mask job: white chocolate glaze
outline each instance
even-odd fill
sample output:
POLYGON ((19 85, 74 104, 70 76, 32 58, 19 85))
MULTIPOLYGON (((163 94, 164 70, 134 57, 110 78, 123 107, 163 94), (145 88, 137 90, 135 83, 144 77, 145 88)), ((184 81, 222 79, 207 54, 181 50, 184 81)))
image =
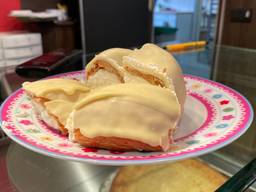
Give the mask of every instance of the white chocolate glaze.
POLYGON ((64 126, 66 123, 68 117, 72 110, 75 103, 70 102, 62 100, 53 100, 44 103, 45 108, 48 113, 53 115, 58 118, 59 123, 60 123, 64 126))
POLYGON ((186 93, 184 80, 183 78, 182 71, 176 60, 174 58, 170 53, 157 46, 153 44, 147 44, 143 45, 141 49, 137 49, 130 53, 130 54, 123 57, 123 67, 127 66, 130 68, 135 69, 145 74, 149 74, 154 76, 162 80, 167 88, 171 88, 174 87, 176 93, 180 104, 183 107, 185 100, 186 93))
POLYGON ((154 146, 160 146, 166 151, 169 147, 170 143, 169 132, 175 128, 180 117, 180 106, 176 96, 168 89, 146 84, 137 84, 129 83, 127 84, 119 84, 106 87, 92 91, 88 96, 76 104, 73 111, 69 117, 66 128, 69 128, 69 133, 74 131, 74 129, 79 128, 81 133, 87 137, 103 136, 107 137, 111 136, 136 140, 154 146))
POLYGON ((118 84, 96 89, 89 94, 87 94, 89 95, 75 104, 74 109, 78 109, 94 101, 118 96, 119 97, 125 97, 130 100, 138 102, 142 104, 148 105, 153 108, 158 109, 160 108, 163 111, 167 114, 172 113, 172 110, 176 110, 175 106, 176 107, 180 110, 180 106, 174 91, 170 91, 169 89, 155 86, 148 84, 142 84, 129 83, 125 84, 118 84))
POLYGON ((89 93, 89 88, 82 83, 78 81, 74 80, 66 79, 55 78, 57 79, 52 79, 42 80, 34 82, 27 82, 23 83, 23 89, 31 95, 37 97, 44 98, 48 100, 56 100, 54 99, 66 100, 72 102, 76 101, 82 98, 89 93))

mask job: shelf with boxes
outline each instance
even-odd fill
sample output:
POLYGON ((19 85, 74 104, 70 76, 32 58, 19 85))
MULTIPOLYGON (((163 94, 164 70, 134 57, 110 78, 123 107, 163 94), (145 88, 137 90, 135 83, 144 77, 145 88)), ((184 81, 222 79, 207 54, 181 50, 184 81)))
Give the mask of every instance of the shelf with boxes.
POLYGON ((42 38, 40 33, 7 33, 1 34, 0 32, 0 67, 6 67, 15 66, 27 61, 35 57, 42 55, 43 51, 42 44, 42 38))

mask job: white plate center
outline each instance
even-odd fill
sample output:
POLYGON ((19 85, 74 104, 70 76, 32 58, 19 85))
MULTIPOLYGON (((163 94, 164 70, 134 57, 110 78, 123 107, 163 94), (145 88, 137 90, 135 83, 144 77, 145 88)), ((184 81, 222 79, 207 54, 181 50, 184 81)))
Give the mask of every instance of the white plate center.
POLYGON ((203 103, 200 102, 200 101, 193 97, 189 95, 188 95, 186 99, 185 105, 184 108, 184 113, 178 126, 176 132, 174 136, 174 139, 180 138, 189 135, 202 126, 202 125, 205 121, 208 113, 206 108, 203 103))

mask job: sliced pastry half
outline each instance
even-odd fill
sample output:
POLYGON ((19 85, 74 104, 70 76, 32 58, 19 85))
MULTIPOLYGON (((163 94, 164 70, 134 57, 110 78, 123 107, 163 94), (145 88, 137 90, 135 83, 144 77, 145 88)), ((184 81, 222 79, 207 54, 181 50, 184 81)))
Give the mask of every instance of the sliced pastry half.
POLYGON ((89 93, 89 88, 82 83, 76 80, 62 79, 57 78, 55 79, 51 79, 43 80, 32 82, 25 82, 22 86, 28 96, 31 100, 35 110, 41 117, 44 121, 52 127, 59 130, 64 134, 68 134, 67 130, 65 127, 66 119, 71 111, 75 103, 85 97, 89 93))
POLYGON ((112 48, 104 51, 97 55, 88 63, 86 67, 86 71, 87 85, 92 88, 104 86, 114 84, 120 83, 124 83, 124 71, 122 67, 122 60, 123 56, 127 55, 133 51, 129 49, 117 48, 112 48))
POLYGON ((149 83, 153 85, 157 85, 158 86, 167 88, 174 89, 179 101, 182 106, 184 102, 186 94, 185 85, 182 71, 179 65, 172 55, 168 52, 161 48, 156 45, 148 43, 148 44, 143 45, 140 49, 136 49, 129 54, 123 57, 122 63, 123 68, 132 75, 141 77, 149 83))
POLYGON ((88 86, 93 87, 100 87, 102 86, 120 83, 143 83, 150 84, 166 88, 174 89, 180 103, 183 104, 185 100, 186 91, 182 71, 179 65, 172 55, 168 52, 161 48, 156 45, 148 43, 144 45, 139 49, 132 50, 126 49, 115 48, 104 51, 98 55, 88 64, 86 68, 87 80, 88 86))
POLYGON ((181 107, 174 92, 168 89, 148 84, 138 84, 129 83, 125 84, 121 84, 113 85, 97 89, 93 91, 85 98, 76 104, 67 121, 66 127, 69 131, 70 139, 84 146, 90 147, 103 148, 113 150, 119 150, 128 151, 132 150, 145 151, 165 151, 169 149, 172 142, 173 142, 172 137, 173 132, 176 127, 181 115, 181 107))

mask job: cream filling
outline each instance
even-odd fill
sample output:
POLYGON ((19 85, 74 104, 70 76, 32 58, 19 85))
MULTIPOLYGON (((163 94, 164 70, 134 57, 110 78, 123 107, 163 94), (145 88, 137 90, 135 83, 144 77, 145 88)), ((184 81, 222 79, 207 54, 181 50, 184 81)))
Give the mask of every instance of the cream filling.
POLYGON ((68 130, 69 134, 68 136, 70 141, 71 141, 75 142, 74 131, 75 129, 73 121, 75 111, 72 111, 68 117, 66 123, 65 128, 68 130))
POLYGON ((124 79, 125 83, 144 83, 149 84, 149 82, 143 78, 142 77, 133 75, 128 72, 125 72, 124 75, 124 79))
POLYGON ((121 83, 121 82, 118 77, 114 74, 102 69, 100 69, 94 74, 90 76, 86 83, 87 86, 93 88, 105 86, 121 83))
POLYGON ((123 59, 124 66, 127 66, 131 68, 139 71, 142 73, 149 74, 154 76, 158 78, 163 81, 164 85, 166 88, 170 88, 171 83, 171 79, 167 74, 167 73, 160 69, 158 65, 154 64, 145 64, 144 62, 137 60, 134 58, 128 56, 124 56, 123 59))
POLYGON ((161 146, 163 150, 168 150, 170 146, 170 142, 169 131, 175 128, 179 117, 178 113, 169 114, 169 115, 157 110, 138 103, 118 98, 112 98, 110 99, 100 100, 89 104, 78 110, 73 111, 67 122, 67 127, 69 130, 71 140, 73 140, 73 132, 75 128, 79 128, 82 135, 91 138, 97 137, 97 136, 125 138, 139 141, 147 144, 151 146, 161 146))

